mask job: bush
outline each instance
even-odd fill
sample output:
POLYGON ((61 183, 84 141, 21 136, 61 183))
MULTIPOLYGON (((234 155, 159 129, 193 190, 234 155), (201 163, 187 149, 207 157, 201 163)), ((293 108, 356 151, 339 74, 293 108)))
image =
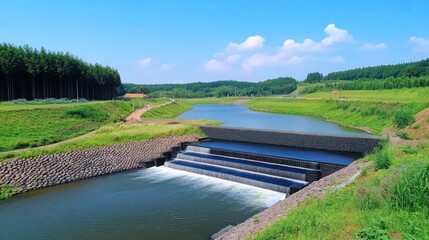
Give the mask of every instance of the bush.
POLYGON ((429 209, 429 165, 424 166, 416 165, 411 167, 402 175, 400 179, 397 183, 394 188, 392 199, 392 204, 394 208, 399 209, 403 209, 413 211, 420 211, 427 212, 429 209))
POLYGON ((384 147, 384 148, 380 150, 374 154, 374 166, 376 170, 384 169, 388 169, 391 166, 393 157, 388 147, 384 147))
POLYGON ((412 137, 407 133, 402 131, 398 131, 397 133, 398 134, 396 135, 402 139, 407 140, 412 140, 412 137))
POLYGON ((99 108, 95 106, 85 105, 81 105, 83 106, 76 106, 66 110, 65 114, 67 117, 71 117, 83 119, 87 119, 93 122, 101 122, 105 120, 107 120, 108 116, 106 112, 103 111, 99 108))
POLYGON ((376 224, 375 225, 361 230, 356 233, 356 238, 359 239, 367 239, 388 240, 392 238, 388 234, 386 222, 382 221, 380 223, 376 224))
POLYGON ((403 128, 415 122, 414 116, 411 110, 407 108, 403 107, 398 109, 394 112, 394 124, 398 126, 399 128, 403 128))

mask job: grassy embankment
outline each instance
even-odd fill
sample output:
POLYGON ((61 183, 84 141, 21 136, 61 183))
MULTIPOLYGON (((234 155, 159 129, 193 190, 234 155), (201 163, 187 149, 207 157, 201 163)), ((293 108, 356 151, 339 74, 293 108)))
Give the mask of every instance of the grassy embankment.
MULTIPOLYGON (((86 135, 78 139, 73 139, 66 142, 60 142, 54 145, 37 148, 31 148, 14 151, 6 151, 0 152, 0 161, 12 158, 16 159, 55 153, 61 153, 74 150, 88 149, 94 147, 105 146, 132 141, 142 141, 157 137, 165 137, 174 135, 195 134, 204 134, 194 124, 219 124, 212 121, 187 121, 176 124, 151 123, 143 124, 124 124, 120 123, 134 108, 139 108, 146 104, 155 105, 165 103, 168 99, 135 99, 130 101, 100 102, 94 102, 77 104, 40 105, 1 103, 0 114, 9 115, 16 121, 4 118, 0 120, 9 127, 1 126, 10 131, 15 138, 11 138, 7 135, 3 136, 5 140, 4 146, 16 146, 16 141, 35 141, 39 145, 68 139, 91 130, 98 128, 93 134, 86 135), (59 132, 66 132, 65 129, 74 129, 73 133, 63 134, 61 138, 56 138, 59 132), (84 128, 88 124, 92 128, 84 128), (48 138, 52 141, 42 140, 48 138), (23 119, 24 117, 32 120, 23 119)), ((152 108, 151 117, 171 117, 189 109, 189 105, 175 104, 152 108)))
MULTIPOLYGON (((64 104, 37 104, 27 103, 23 104, 5 103, 0 103, 0 152, 8 151, 16 149, 28 148, 41 146, 61 141, 78 136, 98 128, 108 123, 120 122, 133 111, 133 101, 105 101, 103 102, 95 102, 64 104)), ((138 102, 134 103, 135 107, 143 102, 138 102)))
POLYGON ((289 213, 288 216, 254 236, 250 239, 429 239, 429 201, 427 197, 429 193, 429 146, 425 145, 415 149, 410 147, 394 148, 388 147, 380 152, 372 154, 365 159, 373 159, 373 164, 363 170, 360 177, 344 189, 330 193, 322 199, 310 199, 289 213))
MULTIPOLYGON (((55 153, 61 153, 73 150, 88 149, 93 147, 106 146, 124 142, 148 140, 150 138, 189 134, 203 134, 194 124, 219 124, 218 122, 201 120, 197 121, 182 121, 178 124, 166 124, 162 121, 143 124, 122 124, 121 122, 131 113, 134 108, 140 108, 147 104, 156 105, 166 103, 169 99, 133 99, 128 101, 116 101, 63 104, 37 104, 27 103, 23 104, 5 103, 0 103, 0 124, 0 130, 5 129, 0 136, 4 140, 0 144, 0 162, 9 159, 16 159, 55 153), (94 133, 80 138, 62 143, 61 141, 80 135, 98 128, 94 133), (54 145, 37 148, 31 148, 56 142, 60 142, 54 145), (14 151, 7 151, 18 149, 14 151)), ((192 104, 199 103, 232 103, 238 99, 232 98, 217 99, 213 98, 207 99, 196 99, 180 101, 176 104, 166 105, 154 108, 144 114, 142 118, 159 119, 167 119, 172 118, 192 108, 192 104)))
MULTIPOLYGON (((370 164, 353 183, 341 190, 331 192, 322 199, 309 199, 298 207, 289 212, 288 216, 254 236, 248 238, 253 239, 429 239, 429 198, 429 146, 427 142, 414 148, 409 145, 397 147, 389 143, 381 150, 365 157, 363 161, 371 160, 370 164)), ((346 125, 370 127, 376 133, 381 133, 383 128, 392 126, 395 121, 395 111, 409 110, 415 113, 427 106, 428 98, 421 98, 428 89, 409 89, 378 91, 346 91, 348 97, 362 101, 340 102, 329 100, 298 100, 276 99, 255 99, 249 104, 252 108, 267 111, 322 116, 337 121, 341 124, 346 125), (367 115, 365 111, 370 111, 374 113, 367 115), (393 101, 388 103, 375 101, 393 101)), ((330 98, 327 93, 314 93, 303 97, 330 98)), ((419 123, 429 125, 429 120, 419 123)))
POLYGON ((429 98, 422 97, 429 94, 429 88, 421 88, 419 89, 408 89, 373 91, 349 91, 341 93, 341 96, 357 100, 333 100, 331 93, 322 92, 303 96, 304 99, 266 98, 257 98, 252 100, 248 105, 252 110, 278 113, 316 116, 320 116, 332 121, 337 122, 341 125, 367 129, 376 135, 382 135, 383 129, 400 124, 401 116, 411 116, 429 106, 429 98))

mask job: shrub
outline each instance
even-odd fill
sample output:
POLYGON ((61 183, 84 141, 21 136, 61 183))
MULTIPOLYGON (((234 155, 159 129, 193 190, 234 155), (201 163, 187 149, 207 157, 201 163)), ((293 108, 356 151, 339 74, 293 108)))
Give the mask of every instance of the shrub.
POLYGON ((72 107, 65 112, 66 117, 71 117, 90 120, 94 122, 101 122, 107 119, 108 117, 107 113, 103 111, 99 108, 95 106, 85 105, 81 106, 78 106, 72 107))
POLYGON ((407 108, 403 107, 398 109, 394 111, 394 124, 398 126, 399 128, 403 128, 415 122, 414 116, 411 110, 407 108))
POLYGON ((388 234, 386 222, 382 221, 380 223, 376 224, 373 226, 360 230, 356 233, 356 238, 359 239, 371 239, 384 240, 388 240, 392 238, 388 234))
POLYGON ((388 147, 384 147, 384 148, 378 151, 374 154, 374 166, 376 170, 384 169, 388 169, 391 166, 393 157, 388 147))
POLYGON ((402 139, 407 140, 412 140, 412 137, 407 133, 402 131, 398 131, 397 133, 398 134, 396 135, 402 139))
POLYGON ((406 145, 402 150, 404 153, 409 154, 415 154, 419 152, 417 149, 415 149, 409 145, 406 145))
POLYGON ((392 202, 393 207, 397 209, 404 209, 412 211, 420 211, 429 209, 429 165, 424 166, 416 165, 411 167, 402 175, 400 179, 395 186, 393 191, 392 202))

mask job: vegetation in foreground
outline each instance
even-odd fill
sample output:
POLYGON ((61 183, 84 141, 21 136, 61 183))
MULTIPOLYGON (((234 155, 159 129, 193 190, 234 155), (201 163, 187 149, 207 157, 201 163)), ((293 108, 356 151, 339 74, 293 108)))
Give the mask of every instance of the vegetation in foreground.
POLYGON ((369 155, 366 159, 373 160, 373 164, 362 170, 361 176, 355 181, 344 189, 330 193, 322 199, 310 199, 289 213, 287 217, 278 222, 252 237, 252 239, 429 239, 429 201, 427 197, 429 193, 429 148, 428 145, 417 148, 413 148, 409 146, 401 148, 392 148, 388 146, 379 152, 369 155))

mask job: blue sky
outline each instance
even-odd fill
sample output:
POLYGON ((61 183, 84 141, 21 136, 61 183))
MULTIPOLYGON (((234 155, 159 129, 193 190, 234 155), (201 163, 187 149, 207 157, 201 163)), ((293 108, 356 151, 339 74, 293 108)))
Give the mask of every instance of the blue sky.
POLYGON ((293 1, 207 0, 203 1, 191 0, 172 1, 160 0, 133 1, 127 0, 69 0, 57 1, 1 0, 2 12, 0 16, 0 41, 20 45, 27 44, 38 48, 42 46, 49 50, 69 52, 91 63, 99 63, 117 68, 124 83, 177 83, 226 79, 250 81, 260 81, 281 76, 292 76, 302 81, 309 72, 318 71, 324 73, 358 67, 414 61, 429 57, 429 1, 400 0, 322 1, 293 1))

